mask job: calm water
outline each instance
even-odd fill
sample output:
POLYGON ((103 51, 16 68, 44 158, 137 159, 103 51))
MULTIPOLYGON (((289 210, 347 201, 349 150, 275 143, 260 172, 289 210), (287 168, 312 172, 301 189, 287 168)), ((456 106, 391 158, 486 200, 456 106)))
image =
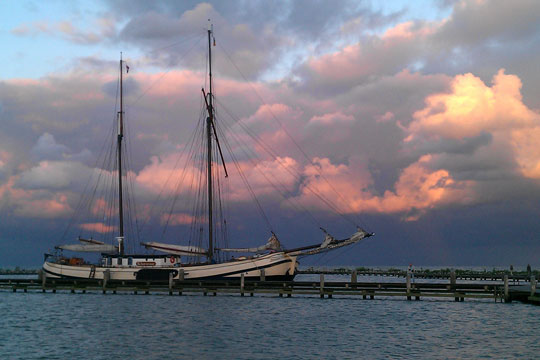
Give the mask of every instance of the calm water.
POLYGON ((503 304, 486 301, 466 301, 462 303, 446 300, 407 301, 400 299, 321 299, 313 297, 280 298, 273 296, 244 297, 220 295, 216 297, 152 295, 119 295, 52 293, 22 293, 0 292, 0 359, 55 359, 76 358, 99 359, 171 359, 184 358, 207 359, 332 359, 435 358, 439 359, 504 358, 537 359, 540 355, 540 308, 519 303, 503 304))

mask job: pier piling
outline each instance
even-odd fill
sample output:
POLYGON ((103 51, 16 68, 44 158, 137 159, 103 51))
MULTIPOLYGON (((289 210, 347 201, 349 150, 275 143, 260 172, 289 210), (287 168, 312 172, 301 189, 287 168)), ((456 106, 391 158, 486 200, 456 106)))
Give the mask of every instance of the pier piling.
POLYGON ((406 278, 406 286, 407 300, 411 300, 411 274, 409 273, 407 273, 406 278))
POLYGON ((324 274, 320 274, 320 298, 324 298, 324 274))
POLYGON ((508 275, 504 275, 504 301, 509 303, 510 301, 511 303, 511 299, 509 295, 509 288, 508 275))
POLYGON ((180 281, 184 281, 184 269, 179 269, 179 279, 180 281))

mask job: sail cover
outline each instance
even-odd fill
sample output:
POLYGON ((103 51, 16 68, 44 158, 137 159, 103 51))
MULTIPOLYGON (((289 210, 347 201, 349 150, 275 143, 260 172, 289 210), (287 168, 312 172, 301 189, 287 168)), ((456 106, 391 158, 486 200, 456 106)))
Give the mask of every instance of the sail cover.
POLYGON ((104 242, 92 239, 87 239, 80 237, 78 237, 78 240, 83 243, 86 243, 100 245, 106 244, 104 242))
POLYGON ((269 239, 266 244, 258 247, 250 248, 223 248, 217 249, 226 252, 238 252, 257 253, 269 250, 273 250, 277 251, 281 250, 281 245, 279 241, 275 235, 273 234, 269 239))
POLYGON ((89 243, 91 244, 71 244, 56 246, 57 249, 72 251, 77 252, 91 252, 110 253, 114 253, 118 252, 117 246, 105 244, 95 244, 89 243))
POLYGON ((199 247, 193 246, 186 246, 169 244, 156 242, 148 242, 146 243, 141 243, 145 248, 149 248, 170 254, 177 255, 195 256, 206 255, 208 254, 207 250, 199 247))
POLYGON ((293 250, 291 253, 295 255, 300 256, 312 255, 324 252, 341 247, 353 244, 363 239, 375 235, 372 233, 370 233, 358 227, 356 234, 355 232, 351 237, 343 240, 337 240, 327 233, 324 240, 319 247, 307 247, 303 249, 296 251, 293 250))

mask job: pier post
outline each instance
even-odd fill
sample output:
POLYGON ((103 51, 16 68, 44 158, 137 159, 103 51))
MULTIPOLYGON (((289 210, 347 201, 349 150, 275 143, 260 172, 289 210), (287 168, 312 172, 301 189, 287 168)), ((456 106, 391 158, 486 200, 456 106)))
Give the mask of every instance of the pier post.
POLYGON ((320 298, 324 298, 324 275, 322 272, 320 275, 320 298))
POLYGON ((511 300, 509 296, 509 288, 508 275, 504 275, 504 298, 505 302, 511 302, 511 300))
POLYGON ((406 279, 406 286, 407 300, 411 300, 411 276, 410 272, 407 272, 406 279))
POLYGON ((265 281, 265 269, 261 269, 260 272, 260 281, 263 282, 265 281))
POLYGON ((110 270, 108 269, 104 271, 103 276, 103 294, 107 293, 106 292, 106 290, 107 284, 110 279, 110 270))
POLYGON ((184 281, 184 269, 180 268, 182 269, 179 269, 179 279, 180 281, 184 281))
POLYGON ((241 284, 240 289, 241 287, 240 291, 241 289, 241 296, 244 296, 244 273, 242 273, 241 276, 241 284))
POLYGON ((455 288, 456 284, 456 274, 455 270, 452 270, 450 273, 450 282, 451 288, 455 288))
POLYGON ((351 274, 351 282, 352 284, 356 284, 357 282, 357 271, 358 270, 354 269, 351 274))
POLYGON ((169 295, 172 295, 172 289, 174 281, 174 276, 173 272, 169 272, 169 295))
POLYGON ((530 295, 531 297, 535 296, 537 283, 534 275, 531 275, 530 280, 531 293, 530 295))
POLYGON ((46 285, 47 275, 44 271, 40 270, 41 282, 42 287, 42 291, 45 292, 46 289, 46 285))

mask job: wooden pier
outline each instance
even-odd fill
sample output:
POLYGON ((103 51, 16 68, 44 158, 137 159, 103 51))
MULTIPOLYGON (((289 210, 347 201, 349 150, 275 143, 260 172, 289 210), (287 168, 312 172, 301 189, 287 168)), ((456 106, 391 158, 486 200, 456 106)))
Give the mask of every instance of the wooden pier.
MULTIPOLYGON (((527 272, 516 272, 512 274, 508 271, 501 270, 497 271, 482 271, 455 269, 428 270, 420 269, 413 272, 414 279, 450 280, 454 276, 456 280, 477 281, 503 281, 506 275, 512 283, 529 282, 532 274, 527 274, 527 272)), ((308 269, 299 270, 297 274, 314 274, 337 275, 351 275, 354 271, 359 276, 390 277, 406 278, 408 270, 392 269, 380 269, 360 268, 356 269, 340 268, 331 269, 307 268, 308 269)), ((537 269, 533 274, 537 277, 540 275, 537 269)))
POLYGON ((37 292, 50 293, 63 292, 83 294, 89 292, 107 294, 160 294, 177 295, 196 294, 205 296, 223 294, 244 296, 265 295, 273 295, 281 297, 306 296, 314 296, 322 298, 345 297, 360 297, 364 299, 387 298, 400 298, 408 300, 419 300, 427 298, 448 298, 458 302, 467 299, 490 299, 496 302, 509 302, 515 300, 540 304, 540 294, 536 293, 536 279, 530 279, 532 285, 510 286, 507 276, 502 284, 476 283, 457 283, 453 277, 450 282, 413 282, 409 275, 404 282, 357 282, 357 274, 353 272, 349 281, 340 282, 326 281, 324 274, 320 274, 320 281, 255 281, 242 279, 236 280, 207 280, 203 281, 189 280, 179 281, 171 278, 167 281, 126 281, 79 279, 54 279, 43 277, 39 279, 0 279, 0 290, 16 292, 37 292))

